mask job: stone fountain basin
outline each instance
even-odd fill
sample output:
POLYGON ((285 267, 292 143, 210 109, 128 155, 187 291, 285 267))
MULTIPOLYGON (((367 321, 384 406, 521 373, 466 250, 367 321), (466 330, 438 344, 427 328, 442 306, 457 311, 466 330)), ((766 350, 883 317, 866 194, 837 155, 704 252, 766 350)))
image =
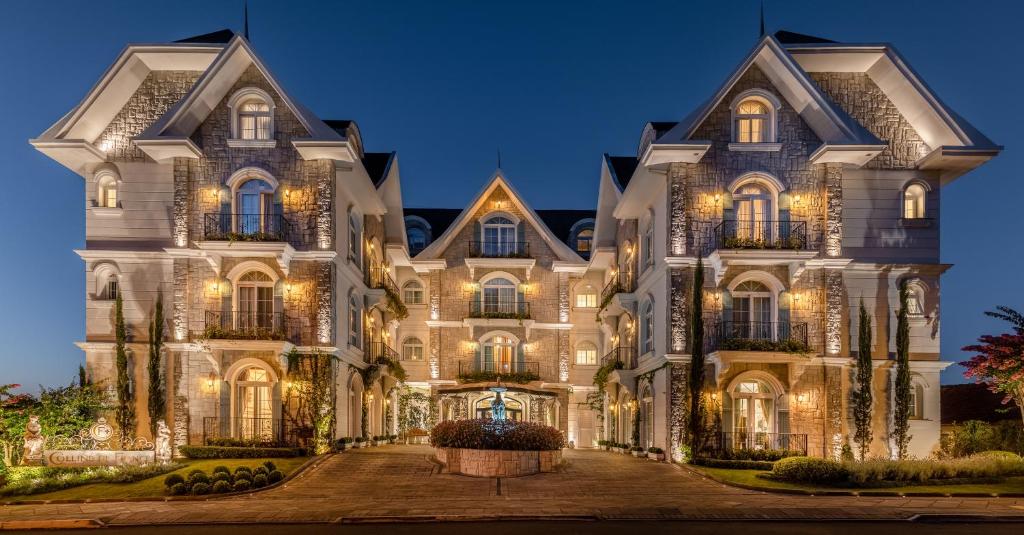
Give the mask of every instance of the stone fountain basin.
POLYGON ((435 448, 435 459, 443 465, 448 473, 480 477, 517 477, 555 471, 562 461, 562 450, 537 451, 533 450, 520 451, 512 450, 493 450, 454 448, 435 448))

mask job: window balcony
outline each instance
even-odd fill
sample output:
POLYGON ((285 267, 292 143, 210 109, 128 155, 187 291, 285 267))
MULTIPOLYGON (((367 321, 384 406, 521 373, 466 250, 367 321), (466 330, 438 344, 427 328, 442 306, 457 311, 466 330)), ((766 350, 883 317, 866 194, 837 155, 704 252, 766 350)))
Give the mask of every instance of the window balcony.
POLYGON ((730 321, 719 321, 715 326, 712 332, 712 336, 708 339, 709 351, 753 351, 802 353, 810 351, 808 343, 808 323, 784 322, 730 321))
POLYGON ((462 383, 502 381, 520 383, 540 380, 540 363, 536 361, 522 361, 514 358, 509 360, 486 360, 482 357, 478 359, 463 360, 459 361, 458 374, 457 378, 462 383))
POLYGON ((810 246, 808 238, 806 221, 723 221, 715 227, 710 237, 708 254, 716 250, 777 250, 800 251, 809 250, 810 246))
POLYGON ((367 340, 365 344, 364 359, 366 362, 375 363, 382 358, 388 359, 397 362, 399 359, 399 354, 385 342, 380 340, 367 340))
POLYGON ((737 431, 723 432, 711 438, 710 448, 716 453, 724 453, 737 450, 785 450, 798 452, 802 455, 807 455, 807 435, 791 433, 774 433, 741 430, 737 431))
POLYGON ((368 268, 365 272, 365 282, 368 287, 372 289, 379 289, 383 290, 390 295, 394 295, 395 297, 400 299, 400 295, 397 285, 391 276, 389 268, 380 265, 376 265, 368 268))
POLYGON ((603 309, 607 307, 617 293, 633 293, 636 289, 636 277, 634 273, 630 272, 620 272, 615 274, 602 290, 600 308, 603 309))
POLYGON ((490 301, 470 301, 467 313, 467 318, 502 319, 531 319, 531 311, 529 302, 521 301, 514 302, 490 301))
POLYGON ((529 246, 529 243, 524 241, 470 241, 468 244, 468 252, 467 256, 473 258, 531 258, 529 246))
POLYGON ((208 339, 233 340, 297 341, 301 337, 294 333, 290 334, 285 316, 279 312, 268 312, 232 311, 228 313, 208 310, 205 314, 205 328, 201 337, 208 339))
POLYGON ((616 369, 634 369, 637 365, 637 352, 636 348, 630 347, 616 347, 607 353, 601 360, 601 365, 605 366, 617 361, 622 366, 616 365, 616 369))
POLYGON ((282 215, 274 214, 206 213, 204 223, 204 240, 211 241, 252 242, 285 242, 297 246, 302 244, 302 239, 294 224, 282 215))

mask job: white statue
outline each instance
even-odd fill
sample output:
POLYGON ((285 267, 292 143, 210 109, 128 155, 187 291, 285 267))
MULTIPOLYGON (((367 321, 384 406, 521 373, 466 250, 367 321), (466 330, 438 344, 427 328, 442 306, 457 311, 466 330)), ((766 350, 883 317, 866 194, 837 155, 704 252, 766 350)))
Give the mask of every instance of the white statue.
POLYGON ((39 416, 31 415, 25 429, 23 454, 21 462, 22 465, 42 465, 44 442, 44 438, 41 433, 41 426, 39 422, 39 416))
POLYGON ((155 439, 155 446, 154 448, 156 461, 163 463, 170 462, 172 457, 171 438, 171 431, 164 420, 160 419, 157 423, 157 433, 155 439))

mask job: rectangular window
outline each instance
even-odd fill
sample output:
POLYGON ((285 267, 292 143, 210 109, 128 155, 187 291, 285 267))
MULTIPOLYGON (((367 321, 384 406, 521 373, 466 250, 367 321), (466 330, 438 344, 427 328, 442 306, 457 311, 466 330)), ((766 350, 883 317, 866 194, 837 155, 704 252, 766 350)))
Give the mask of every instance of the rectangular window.
POLYGON ((404 301, 408 304, 423 304, 424 300, 424 292, 422 288, 406 288, 404 291, 404 301))
POLYGON ((423 345, 406 345, 404 349, 404 360, 411 361, 423 361, 423 345))
POLYGON ((580 293, 576 295, 576 307, 585 308, 596 308, 598 305, 598 298, 597 294, 593 293, 580 293))
POLYGON ((117 298, 119 291, 119 284, 116 278, 111 278, 107 283, 104 295, 105 299, 114 300, 117 298))
POLYGON ((577 349, 576 354, 576 365, 597 365, 597 349, 577 349))

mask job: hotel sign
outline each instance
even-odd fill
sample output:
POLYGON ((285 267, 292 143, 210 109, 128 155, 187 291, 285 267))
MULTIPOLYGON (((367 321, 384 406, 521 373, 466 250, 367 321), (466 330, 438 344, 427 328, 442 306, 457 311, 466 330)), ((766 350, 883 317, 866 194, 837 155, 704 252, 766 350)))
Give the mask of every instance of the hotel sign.
POLYGON ((155 452, 151 450, 141 451, 87 450, 45 450, 44 456, 46 466, 65 467, 116 466, 150 464, 155 462, 155 452))

